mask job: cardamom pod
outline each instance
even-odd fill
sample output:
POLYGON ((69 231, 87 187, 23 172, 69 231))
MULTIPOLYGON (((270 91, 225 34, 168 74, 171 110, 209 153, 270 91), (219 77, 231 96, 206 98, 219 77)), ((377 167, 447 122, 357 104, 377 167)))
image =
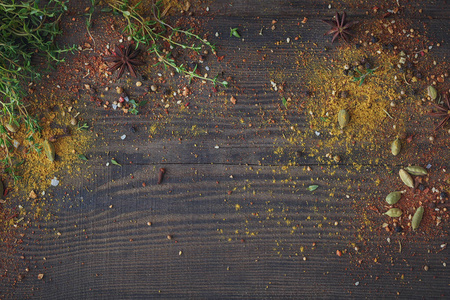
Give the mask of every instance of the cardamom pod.
POLYGON ((414 188, 414 181, 410 174, 406 171, 404 169, 400 169, 399 171, 399 175, 404 184, 409 187, 414 188))
POLYGON ((437 99, 438 93, 435 87, 433 86, 428 86, 427 90, 428 94, 429 97, 433 100, 437 99))
POLYGON ((406 171, 412 175, 418 176, 427 175, 428 175, 427 170, 425 168, 418 166, 409 166, 403 169, 407 170, 406 171))
POLYGON ((343 109, 339 111, 338 116, 338 122, 340 126, 341 130, 342 129, 349 123, 350 117, 349 113, 344 109, 343 109))
POLYGON ((18 127, 16 124, 12 123, 5 123, 4 125, 10 132, 15 133, 17 132, 19 128, 18 127))
POLYGON ((395 191, 390 193, 386 196, 386 202, 391 205, 395 204, 400 200, 401 196, 402 193, 399 191, 395 191))
POLYGON ((386 212, 384 214, 390 217, 400 217, 402 215, 402 211, 398 208, 392 208, 390 209, 386 212))
POLYGON ((418 208, 417 209, 412 219, 411 224, 412 229, 414 230, 418 228, 420 224, 423 217, 424 212, 424 208, 422 206, 418 208))
POLYGON ((49 161, 53 162, 55 159, 55 148, 53 144, 47 140, 46 139, 43 143, 43 149, 46 155, 49 160, 49 161))
POLYGON ((400 138, 397 138, 392 142, 391 147, 391 151, 394 156, 398 155, 400 153, 401 147, 401 143, 399 139, 400 138))

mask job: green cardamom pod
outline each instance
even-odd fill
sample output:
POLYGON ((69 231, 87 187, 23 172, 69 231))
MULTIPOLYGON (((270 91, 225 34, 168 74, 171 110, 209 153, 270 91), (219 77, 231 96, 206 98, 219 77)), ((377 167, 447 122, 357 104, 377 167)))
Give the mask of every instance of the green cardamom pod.
POLYGON ((406 171, 404 169, 400 169, 399 171, 399 175, 404 184, 409 187, 414 188, 414 181, 410 174, 406 171))
POLYGON ((55 160, 55 148, 53 144, 47 140, 46 139, 43 143, 43 149, 48 159, 52 162, 55 160))
POLYGON ((423 217, 424 212, 424 208, 422 206, 418 208, 417 209, 412 219, 411 224, 413 230, 417 229, 419 226, 423 217))
POLYGON ((392 208, 390 209, 386 212, 384 214, 390 217, 400 217, 402 215, 402 211, 398 208, 392 208))
POLYGON ((427 90, 428 94, 429 97, 433 100, 437 99, 438 93, 435 87, 433 86, 428 86, 427 90))
POLYGON ((401 147, 401 143, 399 139, 397 138, 392 142, 391 147, 391 151, 394 156, 398 155, 400 153, 401 147))
POLYGON ((427 170, 425 168, 418 166, 409 166, 403 169, 407 170, 406 171, 412 175, 418 176, 427 175, 428 175, 427 170))
POLYGON ((386 196, 386 202, 391 205, 395 204, 400 200, 401 196, 402 193, 399 191, 395 191, 390 193, 386 196))
POLYGON ((338 122, 340 126, 341 130, 342 129, 349 123, 350 117, 349 113, 344 109, 343 109, 339 111, 338 116, 338 122))
POLYGON ((16 124, 12 123, 5 123, 4 125, 10 132, 15 133, 18 131, 18 126, 16 124))

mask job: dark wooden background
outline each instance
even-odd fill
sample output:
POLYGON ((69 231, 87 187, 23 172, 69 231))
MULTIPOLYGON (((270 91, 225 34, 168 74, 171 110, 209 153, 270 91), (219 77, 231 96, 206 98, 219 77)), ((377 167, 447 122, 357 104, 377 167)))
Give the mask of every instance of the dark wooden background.
MULTIPOLYGON (((356 202, 366 200, 376 187, 370 180, 362 180, 387 171, 385 165, 396 166, 390 157, 381 155, 380 165, 366 165, 358 172, 345 160, 332 168, 308 155, 308 143, 318 142, 313 137, 302 147, 293 146, 284 138, 289 126, 282 122, 283 114, 280 109, 280 95, 272 90, 270 84, 274 74, 284 73, 292 92, 306 90, 300 83, 297 64, 299 43, 319 53, 325 47, 336 49, 323 34, 327 27, 319 21, 345 9, 352 19, 374 18, 366 13, 373 4, 357 1, 215 1, 190 8, 202 29, 218 47, 218 56, 226 55, 221 63, 209 55, 206 60, 213 74, 222 72, 233 79, 231 87, 213 94, 211 86, 194 82, 190 98, 178 97, 183 103, 190 102, 190 109, 180 110, 172 99, 168 114, 152 105, 160 101, 163 84, 158 84, 159 92, 143 96, 143 90, 135 87, 135 79, 106 84, 111 88, 105 99, 115 100, 115 85, 124 86, 129 94, 150 102, 138 117, 96 107, 83 91, 75 95, 83 108, 82 115, 91 125, 95 141, 86 154, 89 158, 77 176, 66 176, 58 188, 49 189, 47 198, 54 198, 50 210, 56 218, 31 229, 37 233, 26 235, 22 253, 28 260, 32 269, 30 274, 13 288, 5 287, 4 294, 12 298, 60 299, 245 298, 263 299, 272 298, 444 298, 450 295, 448 270, 442 263, 448 262, 448 250, 436 253, 439 245, 448 241, 447 236, 425 241, 421 238, 404 240, 402 254, 395 246, 400 238, 386 234, 366 236, 363 243, 357 237, 361 220, 354 208, 356 202), (156 185, 158 170, 162 167, 168 170, 162 185, 156 185), (243 39, 229 38, 230 27, 238 27, 243 39), (313 193, 305 191, 312 179, 322 187, 313 193), (274 43, 301 35, 301 40, 287 44, 274 43), (105 166, 114 157, 122 166, 105 166), (295 158, 296 150, 307 152, 303 157, 295 158), (303 27, 298 25, 305 16, 309 20, 303 27), (237 98, 236 106, 230 103, 231 94, 237 98), (347 249, 342 257, 337 256, 335 251, 347 249), (281 154, 274 153, 279 146, 285 151, 281 154), (45 273, 43 281, 36 278, 39 273, 45 273), (275 30, 271 30, 272 20, 277 21, 275 30), (312 172, 305 171, 305 166, 311 166, 312 172), (354 241, 361 250, 354 251, 354 241), (149 132, 153 125, 158 130, 149 132)), ((423 8, 423 14, 411 13, 428 25, 428 32, 442 44, 435 56, 448 61, 449 18, 447 1, 399 1, 414 9, 423 8)), ((88 3, 72 1, 68 17, 62 20, 66 39, 79 45, 89 41, 85 31, 83 12, 88 3)), ((98 52, 118 41, 119 33, 109 33, 110 19, 98 12, 92 30, 98 52)), ((293 112, 289 117, 303 131, 310 130, 305 114, 293 112)), ((77 85, 88 83, 102 92, 103 87, 92 76, 77 85)), ((448 148, 443 146, 441 160, 449 160, 448 148)), ((99 55, 94 51, 81 53, 87 57, 99 55)), ((147 87, 155 78, 154 74, 148 74, 147 87)), ((396 8, 394 0, 383 8, 396 8)), ((67 64, 77 64, 76 59, 69 58, 67 64)), ((184 81, 177 78, 178 87, 184 81)), ((363 163, 365 154, 359 154, 363 163)))

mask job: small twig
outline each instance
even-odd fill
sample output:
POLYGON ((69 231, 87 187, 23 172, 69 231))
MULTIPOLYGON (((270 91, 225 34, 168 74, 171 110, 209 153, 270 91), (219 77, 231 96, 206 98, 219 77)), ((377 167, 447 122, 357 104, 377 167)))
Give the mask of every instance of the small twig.
POLYGON ((383 107, 382 109, 387 115, 389 117, 392 119, 394 119, 383 107))
POLYGON ((403 76, 403 77, 406 84, 410 85, 410 83, 408 83, 406 77, 404 73, 403 76))

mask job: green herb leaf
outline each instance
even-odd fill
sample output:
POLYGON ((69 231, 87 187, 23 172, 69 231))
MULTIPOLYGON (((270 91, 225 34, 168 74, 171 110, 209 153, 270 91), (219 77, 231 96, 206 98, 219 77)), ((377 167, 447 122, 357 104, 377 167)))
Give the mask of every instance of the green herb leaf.
POLYGON ((128 112, 132 114, 136 115, 140 112, 134 107, 128 110, 128 112))
POLYGON ((89 128, 88 124, 87 123, 83 123, 83 124, 78 123, 76 131, 77 129, 77 131, 84 130, 88 130, 89 128))
POLYGON ((238 31, 238 28, 230 28, 230 37, 235 36, 233 37, 240 38, 241 38, 241 36, 238 31))
POLYGON ((287 109, 287 99, 284 97, 282 97, 282 103, 287 109))
POLYGON ((146 105, 148 101, 147 100, 139 102, 137 106, 141 107, 146 105))
POLYGON ((121 164, 119 164, 113 157, 111 160, 112 165, 113 164, 119 166, 121 166, 121 164))
POLYGON ((320 186, 316 185, 311 185, 309 186, 308 186, 307 190, 310 191, 314 191, 320 186))
POLYGON ((79 159, 87 161, 88 160, 86 156, 83 154, 79 154, 78 157, 79 159))

